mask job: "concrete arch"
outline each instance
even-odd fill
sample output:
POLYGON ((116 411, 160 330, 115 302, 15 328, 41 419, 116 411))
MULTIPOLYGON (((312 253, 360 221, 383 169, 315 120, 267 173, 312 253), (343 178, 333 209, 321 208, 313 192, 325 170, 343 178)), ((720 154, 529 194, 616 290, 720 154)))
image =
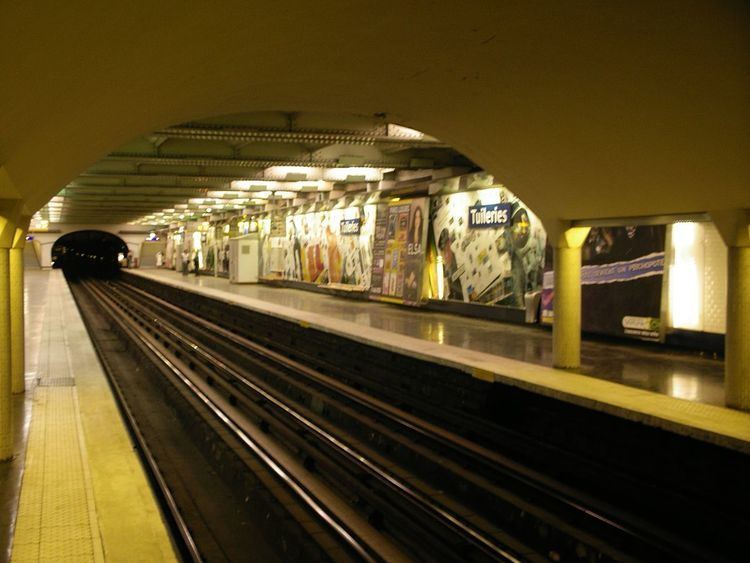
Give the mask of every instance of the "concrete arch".
POLYGON ((389 2, 352 7, 350 3, 269 2, 210 4, 184 9, 169 2, 153 3, 35 6, 14 2, 2 8, 0 76, 7 76, 0 106, 0 161, 4 169, 0 197, 22 197, 29 213, 40 206, 66 182, 111 150, 146 131, 195 118, 249 111, 278 110, 385 113, 394 121, 421 129, 446 141, 490 171, 538 213, 550 230, 560 220, 631 216, 750 208, 750 51, 750 10, 743 2, 688 3, 672 0, 658 4, 642 1, 593 6, 588 3, 471 2, 467 5, 389 2))

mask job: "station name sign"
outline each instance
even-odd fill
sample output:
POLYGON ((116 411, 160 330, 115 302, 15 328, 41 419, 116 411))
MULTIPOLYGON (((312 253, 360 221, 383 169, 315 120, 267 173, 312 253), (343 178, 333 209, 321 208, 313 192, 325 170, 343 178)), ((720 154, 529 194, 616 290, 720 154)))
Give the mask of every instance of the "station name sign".
POLYGON ((340 225, 340 235, 359 235, 361 228, 361 222, 359 218, 349 219, 341 220, 340 225))
POLYGON ((469 208, 468 225, 469 228, 494 228, 508 225, 510 221, 511 211, 511 204, 507 203, 499 203, 501 204, 477 205, 469 208))

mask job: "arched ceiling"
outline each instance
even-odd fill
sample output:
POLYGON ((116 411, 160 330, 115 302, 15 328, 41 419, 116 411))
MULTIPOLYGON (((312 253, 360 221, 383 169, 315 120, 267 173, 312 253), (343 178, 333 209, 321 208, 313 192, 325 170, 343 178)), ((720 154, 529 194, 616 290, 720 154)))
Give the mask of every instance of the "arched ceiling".
POLYGON ((136 223, 141 225, 164 226, 177 220, 207 217, 214 213, 244 209, 263 210, 266 203, 280 199, 314 201, 366 189, 403 190, 404 186, 437 174, 444 178, 477 168, 473 163, 440 141, 414 130, 386 122, 383 117, 293 112, 258 112, 212 118, 162 129, 137 138, 107 155, 64 186, 32 221, 32 228, 42 221, 57 223, 136 223))
POLYGON ((104 156, 141 135, 175 124, 218 115, 265 110, 385 114, 388 120, 424 131, 461 151, 522 197, 548 224, 560 220, 614 217, 750 208, 750 9, 745 1, 687 2, 683 0, 608 2, 488 2, 212 2, 187 6, 184 2, 62 3, 2 2, 0 10, 0 198, 22 197, 30 213, 104 156))

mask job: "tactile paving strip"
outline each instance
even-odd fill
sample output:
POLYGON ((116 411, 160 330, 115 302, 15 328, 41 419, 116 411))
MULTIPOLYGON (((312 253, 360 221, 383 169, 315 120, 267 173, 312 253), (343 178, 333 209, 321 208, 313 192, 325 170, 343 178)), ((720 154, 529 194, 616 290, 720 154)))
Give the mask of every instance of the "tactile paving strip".
POLYGON ((40 387, 35 390, 33 412, 13 547, 12 561, 102 561, 101 554, 91 488, 85 469, 77 415, 75 387, 40 387))
POLYGON ((46 317, 40 345, 39 372, 39 384, 33 391, 33 407, 11 561, 15 562, 38 561, 61 562, 70 561, 83 562, 104 560, 94 505, 93 491, 89 474, 77 400, 77 392, 70 364, 69 350, 65 338, 63 307, 62 301, 56 296, 46 317))

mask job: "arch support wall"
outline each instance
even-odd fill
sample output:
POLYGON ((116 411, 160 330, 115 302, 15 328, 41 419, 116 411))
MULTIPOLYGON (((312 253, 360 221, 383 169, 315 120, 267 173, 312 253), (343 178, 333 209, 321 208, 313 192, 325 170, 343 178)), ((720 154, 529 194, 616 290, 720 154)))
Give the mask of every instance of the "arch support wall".
POLYGON ((554 291, 553 354, 554 366, 560 368, 576 368, 580 366, 581 324, 581 248, 589 233, 590 227, 563 227, 557 238, 554 250, 554 291))
POLYGON ((725 342, 725 399, 727 406, 746 410, 750 410, 750 210, 735 210, 710 213, 728 248, 727 309, 727 320, 725 342))
POLYGON ((11 318, 11 293, 10 250, 16 237, 16 229, 19 222, 21 203, 17 200, 0 200, 0 461, 11 458, 13 454, 12 401, 12 365, 11 318))
POLYGON ((14 239, 9 252, 10 284, 10 322, 11 344, 11 368, 12 394, 25 392, 25 328, 24 305, 24 255, 25 239, 30 219, 29 217, 22 217, 15 230, 14 239))

